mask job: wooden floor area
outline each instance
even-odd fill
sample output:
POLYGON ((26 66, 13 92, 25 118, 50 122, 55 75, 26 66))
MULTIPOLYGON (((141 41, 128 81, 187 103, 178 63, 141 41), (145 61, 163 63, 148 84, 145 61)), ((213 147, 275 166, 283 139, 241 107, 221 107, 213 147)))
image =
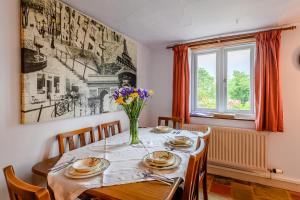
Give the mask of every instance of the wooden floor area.
POLYGON ((248 182, 244 181, 236 180, 230 178, 226 178, 218 176, 209 175, 208 178, 209 200, 300 200, 300 193, 298 193, 281 189, 248 182))

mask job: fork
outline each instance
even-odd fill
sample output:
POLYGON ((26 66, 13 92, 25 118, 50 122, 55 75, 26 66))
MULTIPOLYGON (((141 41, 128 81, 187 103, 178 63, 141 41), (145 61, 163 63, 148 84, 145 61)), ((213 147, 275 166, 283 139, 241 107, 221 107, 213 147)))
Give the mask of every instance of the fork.
POLYGON ((60 171, 60 170, 65 168, 71 164, 78 160, 78 158, 77 160, 74 156, 71 160, 61 163, 58 165, 49 169, 48 171, 53 172, 55 172, 60 171))
POLYGON ((144 171, 149 174, 157 176, 172 182, 175 181, 171 178, 169 178, 163 175, 156 173, 149 169, 149 170, 144 171))
POLYGON ((157 181, 164 183, 168 185, 172 185, 174 182, 175 181, 167 179, 157 176, 156 176, 153 174, 145 172, 142 172, 143 177, 146 178, 152 178, 157 181))
POLYGON ((177 131, 173 131, 173 134, 177 134, 176 135, 180 134, 180 131, 178 129, 177 131))
POLYGON ((63 166, 75 160, 77 158, 73 157, 68 161, 66 161, 59 164, 49 169, 48 171, 55 170, 55 169, 63 166))
POLYGON ((176 149, 173 147, 166 147, 165 149, 169 151, 174 151, 176 149))

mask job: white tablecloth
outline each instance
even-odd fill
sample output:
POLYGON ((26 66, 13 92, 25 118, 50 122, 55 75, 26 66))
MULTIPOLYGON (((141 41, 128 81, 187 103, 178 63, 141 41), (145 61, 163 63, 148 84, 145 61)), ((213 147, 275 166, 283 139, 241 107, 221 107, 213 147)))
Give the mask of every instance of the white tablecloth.
MULTIPOLYGON (((56 200, 74 200, 82 193, 88 189, 114 185, 146 181, 152 179, 144 179, 140 174, 141 171, 147 169, 141 164, 141 160, 148 152, 152 152, 158 150, 166 150, 165 142, 171 137, 176 136, 174 133, 162 134, 153 133, 149 127, 144 129, 139 129, 139 137, 146 148, 142 146, 136 147, 129 145, 129 131, 107 138, 106 141, 106 151, 104 151, 104 141, 99 141, 81 148, 70 151, 64 154, 57 164, 71 160, 74 156, 77 159, 84 158, 92 156, 101 158, 105 158, 110 161, 110 165, 107 170, 105 170, 103 174, 90 178, 84 179, 71 179, 64 176, 64 170, 55 173, 51 172, 47 177, 49 186, 51 187, 54 192, 56 200)), ((184 178, 188 162, 189 153, 185 151, 175 150, 173 152, 181 157, 182 161, 178 168, 170 170, 154 170, 154 171, 170 178, 180 177, 184 178)), ((180 134, 196 139, 197 134, 182 130, 180 134)), ((190 149, 193 150, 194 146, 190 149)))

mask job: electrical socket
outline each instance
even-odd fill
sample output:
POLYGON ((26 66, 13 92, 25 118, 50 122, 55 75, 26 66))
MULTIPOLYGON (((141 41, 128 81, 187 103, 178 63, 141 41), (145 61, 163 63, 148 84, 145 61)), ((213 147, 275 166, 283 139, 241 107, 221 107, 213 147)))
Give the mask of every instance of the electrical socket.
POLYGON ((270 172, 276 174, 283 174, 283 170, 282 169, 272 168, 274 169, 269 169, 270 172))

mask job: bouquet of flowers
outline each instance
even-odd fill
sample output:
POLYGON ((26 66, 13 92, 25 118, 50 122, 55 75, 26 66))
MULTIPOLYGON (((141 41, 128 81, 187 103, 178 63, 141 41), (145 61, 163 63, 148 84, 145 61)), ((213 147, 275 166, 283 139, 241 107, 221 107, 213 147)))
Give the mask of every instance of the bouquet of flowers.
POLYGON ((130 123, 130 128, 131 144, 137 144, 139 143, 138 130, 138 120, 139 116, 147 101, 150 96, 153 95, 153 91, 140 88, 124 87, 122 87, 114 92, 113 97, 115 101, 116 104, 120 105, 127 115, 129 119, 130 123))

